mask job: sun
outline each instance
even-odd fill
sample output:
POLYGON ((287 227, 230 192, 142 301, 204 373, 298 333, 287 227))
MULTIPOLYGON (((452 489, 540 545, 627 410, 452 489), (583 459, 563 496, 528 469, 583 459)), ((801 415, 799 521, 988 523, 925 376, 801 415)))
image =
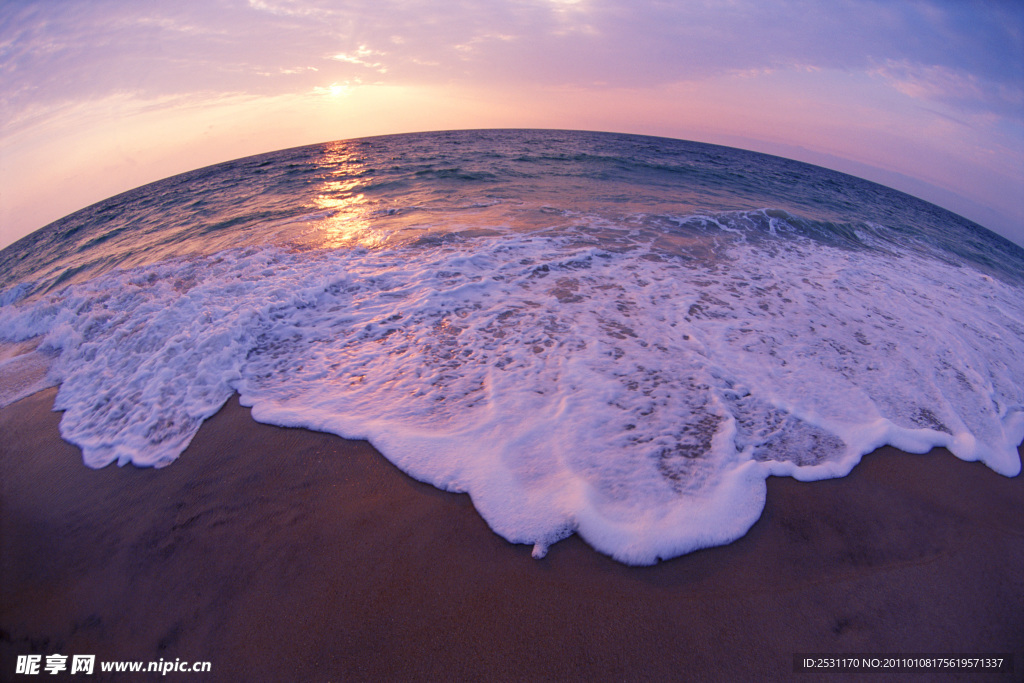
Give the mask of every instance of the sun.
POLYGON ((313 94, 337 98, 343 97, 351 93, 352 87, 350 83, 346 82, 340 84, 335 82, 328 86, 320 86, 314 87, 313 94))

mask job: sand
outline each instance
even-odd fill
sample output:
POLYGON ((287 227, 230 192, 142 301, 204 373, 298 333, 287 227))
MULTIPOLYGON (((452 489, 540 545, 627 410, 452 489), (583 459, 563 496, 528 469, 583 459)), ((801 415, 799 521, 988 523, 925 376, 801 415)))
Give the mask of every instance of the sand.
MULTIPOLYGON (((181 459, 163 470, 109 467, 95 472, 83 466, 79 449, 60 440, 52 388, 0 410, 0 680, 34 680, 13 674, 18 654, 93 654, 102 660, 210 661, 209 674, 169 674, 167 679, 217 681, 552 679, 623 680, 1022 680, 1024 654, 1024 477, 1006 478, 943 451, 911 456, 887 447, 869 456, 848 478, 810 483, 772 477, 763 518, 739 541, 644 568, 624 566, 599 554, 575 537, 554 545, 544 560, 531 559, 531 547, 509 544, 489 530, 466 496, 442 492, 403 475, 368 444, 324 434, 257 424, 235 399, 205 424, 181 459), (948 672, 886 675, 794 673, 794 653, 1008 653, 1014 653, 1014 673, 948 672)), ((100 671, 81 680, 105 680, 100 671)))

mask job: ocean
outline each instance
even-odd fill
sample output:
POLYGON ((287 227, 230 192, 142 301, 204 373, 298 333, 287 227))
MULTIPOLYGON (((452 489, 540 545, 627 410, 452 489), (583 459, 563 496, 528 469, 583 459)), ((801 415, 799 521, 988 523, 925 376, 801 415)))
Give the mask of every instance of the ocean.
POLYGON ((532 544, 538 559, 555 542, 576 532, 594 548, 628 564, 646 564, 740 538, 762 513, 768 475, 811 480, 845 476, 865 454, 887 443, 914 454, 939 446, 1009 477, 1020 473, 1017 447, 1024 438, 1024 250, 962 217, 886 187, 819 167, 738 149, 662 138, 572 131, 490 130, 411 134, 342 141, 279 151, 204 168, 132 190, 67 216, 0 251, 0 406, 56 384, 62 438, 81 447, 85 465, 169 466, 184 452, 200 425, 236 393, 259 422, 325 431, 370 442, 405 473, 446 490, 465 492, 493 530, 511 542, 532 544))

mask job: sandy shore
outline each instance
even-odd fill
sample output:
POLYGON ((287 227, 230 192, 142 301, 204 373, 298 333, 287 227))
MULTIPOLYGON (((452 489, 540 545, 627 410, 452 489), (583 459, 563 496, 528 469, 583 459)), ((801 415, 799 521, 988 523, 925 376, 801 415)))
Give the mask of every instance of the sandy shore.
POLYGON ((940 450, 921 456, 885 449, 871 455, 846 479, 807 483, 781 478, 770 479, 766 511, 747 536, 729 546, 705 550, 649 568, 630 568, 601 556, 575 537, 554 545, 543 561, 492 533, 464 495, 446 493, 409 479, 364 442, 258 424, 235 399, 205 425, 179 461, 162 470, 85 468, 78 449, 60 440, 51 389, 0 410, 0 680, 33 680, 14 674, 17 654, 95 654, 98 660, 211 661, 209 674, 168 674, 168 679, 262 681, 431 679, 746 680, 867 680, 859 674, 793 673, 793 653, 1015 653, 1014 674, 978 673, 871 675, 870 680, 1022 680, 1024 659, 1024 477, 1006 478, 940 450))

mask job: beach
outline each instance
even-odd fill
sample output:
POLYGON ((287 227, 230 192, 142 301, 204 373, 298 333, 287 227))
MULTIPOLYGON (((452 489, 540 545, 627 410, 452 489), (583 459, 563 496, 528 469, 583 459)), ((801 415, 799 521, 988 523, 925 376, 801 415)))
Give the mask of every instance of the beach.
MULTIPOLYGON (((94 654, 97 661, 209 661, 210 672, 168 677, 195 680, 590 679, 595 680, 863 680, 855 674, 794 673, 795 653, 1014 653, 1014 673, 963 671, 873 674, 869 680, 1020 680, 1024 655, 1024 477, 1007 478, 939 449, 925 455, 906 454, 888 447, 871 454, 847 477, 808 483, 772 476, 764 513, 747 535, 728 546, 706 549, 649 567, 627 567, 594 551, 576 536, 555 544, 543 560, 531 559, 531 546, 510 544, 488 529, 466 495, 443 492, 404 475, 366 442, 256 423, 235 397, 203 426, 181 458, 167 468, 86 468, 78 448, 60 439, 52 388, 0 409, 0 679, 32 679, 13 675, 19 654, 94 654)), ((98 671, 87 679, 139 680, 98 671)))

